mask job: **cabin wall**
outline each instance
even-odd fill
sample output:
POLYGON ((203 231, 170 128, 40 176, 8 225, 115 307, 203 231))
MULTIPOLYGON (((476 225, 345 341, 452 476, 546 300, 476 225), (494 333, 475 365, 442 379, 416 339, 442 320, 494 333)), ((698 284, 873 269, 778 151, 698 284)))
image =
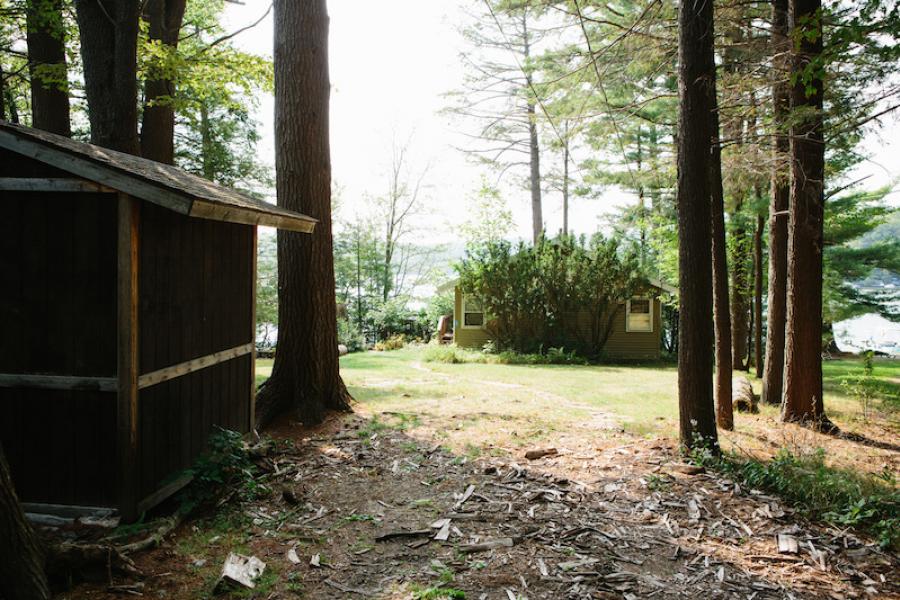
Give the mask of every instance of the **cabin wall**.
MULTIPOLYGON (((186 217, 148 203, 142 203, 140 220, 139 313, 139 371, 144 374, 252 342, 254 278, 254 227, 186 217)), ((145 498, 189 466, 204 449, 209 434, 216 426, 243 432, 249 431, 252 370, 252 357, 248 354, 140 390, 138 411, 139 435, 139 498, 145 498)))
MULTIPOLYGON (((632 360, 641 359, 656 359, 660 357, 661 334, 661 306, 658 299, 652 299, 653 323, 653 332, 626 332, 625 315, 625 303, 621 304, 614 320, 611 332, 603 353, 607 358, 632 360)), ((454 315, 454 341, 458 346, 479 349, 493 337, 484 328, 464 328, 460 326, 462 319, 462 294, 457 286, 455 292, 454 315)), ((582 337, 590 339, 590 321, 587 313, 583 312, 577 316, 582 337)), ((570 342, 573 348, 577 341, 571 338, 570 342)))
MULTIPOLYGON (((116 367, 116 206, 114 194, 10 192, 0 191, 3 217, 0 221, 0 325, 0 374, 73 375, 88 377, 115 377, 116 367)), ((115 506, 115 394, 109 392, 8 388, 0 387, 0 436, 20 499, 29 502, 106 506, 115 506)), ((0 150, 0 177, 59 176, 58 172, 0 150)))

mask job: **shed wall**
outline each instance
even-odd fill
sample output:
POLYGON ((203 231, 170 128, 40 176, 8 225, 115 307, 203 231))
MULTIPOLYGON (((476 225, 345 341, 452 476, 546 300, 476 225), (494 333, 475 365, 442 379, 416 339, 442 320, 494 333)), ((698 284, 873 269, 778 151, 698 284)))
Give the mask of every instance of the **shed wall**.
MULTIPOLYGON (((252 342, 254 278, 254 227, 186 217, 147 203, 141 203, 141 242, 139 276, 139 372, 144 374, 252 342)), ((204 448, 209 434, 216 426, 244 432, 249 431, 252 359, 249 354, 140 390, 139 395, 139 497, 143 498, 156 491, 163 483, 191 465, 204 448)))
MULTIPOLYGON (((103 194, 12 192, 0 191, 5 218, 0 219, 0 325, 0 373, 43 375, 74 375, 88 377, 114 377, 116 369, 116 206, 113 196, 103 194)), ((22 501, 115 506, 115 394, 110 392, 0 388, 0 435, 18 492, 22 501)), ((56 176, 57 172, 0 150, 0 176, 56 176)))

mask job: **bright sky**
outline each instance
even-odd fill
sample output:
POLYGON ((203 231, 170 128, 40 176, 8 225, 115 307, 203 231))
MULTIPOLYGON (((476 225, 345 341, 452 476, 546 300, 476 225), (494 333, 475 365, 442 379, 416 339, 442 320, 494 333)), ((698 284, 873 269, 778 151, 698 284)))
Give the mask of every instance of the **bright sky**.
MULTIPOLYGON (((424 236, 425 241, 454 242, 453 223, 464 219, 465 197, 478 187, 482 172, 454 148, 463 144, 458 132, 464 125, 438 113, 450 103, 442 94, 460 87, 463 74, 459 54, 462 42, 456 27, 465 20, 461 7, 471 5, 471 0, 333 0, 328 3, 331 18, 330 41, 330 67, 333 88, 331 110, 332 156, 334 178, 342 188, 343 209, 348 215, 365 204, 365 198, 385 193, 393 140, 410 141, 411 171, 416 174, 428 164, 428 219, 433 226, 424 236)), ((864 185, 871 189, 900 177, 900 123, 896 114, 881 135, 867 137, 864 146, 874 160, 861 166, 856 177, 869 176, 864 185)), ((627 203, 629 196, 612 189, 600 201, 574 200, 569 219, 576 233, 591 233, 599 228, 601 215, 627 203)), ((258 26, 238 36, 234 41, 245 50, 272 56, 272 20, 271 15, 258 26)), ((269 0, 246 0, 245 5, 228 5, 225 27, 229 32, 254 21, 267 10, 269 0)), ((516 219, 517 237, 530 238, 530 199, 526 190, 504 190, 516 219)), ((258 117, 263 126, 263 141, 259 149, 264 161, 274 165, 272 97, 262 99, 258 117)), ((546 192, 543 199, 546 230, 556 232, 562 224, 560 193, 546 192)), ((893 202, 900 205, 900 193, 891 194, 893 202)))
MULTIPOLYGON (((349 215, 368 198, 385 193, 393 140, 410 140, 411 170, 415 175, 430 164, 427 178, 429 219, 433 227, 427 231, 427 241, 456 242, 452 224, 464 219, 465 198, 480 186, 481 167, 471 164, 457 148, 464 143, 458 132, 465 125, 439 112, 450 104, 443 94, 461 87, 463 72, 459 55, 463 44, 456 26, 465 20, 461 7, 472 3, 461 0, 334 0, 330 1, 330 73, 332 82, 331 119, 333 177, 342 189, 342 209, 349 215)), ((599 215, 629 201, 625 195, 613 190, 602 202, 573 201, 569 219, 576 233, 591 233, 599 227, 599 215)), ((249 51, 272 56, 272 15, 255 28, 236 37, 235 43, 249 51)), ((268 8, 268 0, 247 0, 246 5, 228 5, 225 27, 228 32, 255 21, 268 8)), ((530 238, 530 196, 525 189, 504 190, 516 219, 516 237, 530 238)), ((274 164, 272 97, 262 100, 258 117, 263 125, 263 141, 259 149, 265 161, 274 164)), ((562 227, 561 194, 548 192, 543 203, 547 230, 555 232, 562 227)))

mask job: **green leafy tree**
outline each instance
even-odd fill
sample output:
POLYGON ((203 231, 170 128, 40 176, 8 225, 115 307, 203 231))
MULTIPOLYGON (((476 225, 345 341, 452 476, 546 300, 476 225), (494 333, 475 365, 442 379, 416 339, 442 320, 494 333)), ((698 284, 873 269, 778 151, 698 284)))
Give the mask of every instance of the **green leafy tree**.
POLYGON ((621 249, 621 241, 597 234, 588 240, 565 235, 554 239, 542 238, 537 245, 513 245, 505 241, 494 241, 471 247, 465 259, 457 266, 462 291, 481 300, 485 313, 489 316, 486 326, 500 347, 523 352, 545 351, 550 348, 568 346, 587 356, 601 357, 616 317, 621 309, 621 301, 631 296, 641 283, 637 253, 621 249))

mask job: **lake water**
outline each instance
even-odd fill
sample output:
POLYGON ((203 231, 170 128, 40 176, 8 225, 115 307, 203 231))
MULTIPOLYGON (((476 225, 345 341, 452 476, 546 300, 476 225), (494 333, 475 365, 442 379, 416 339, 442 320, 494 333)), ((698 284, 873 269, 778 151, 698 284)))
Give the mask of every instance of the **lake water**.
POLYGON ((852 352, 867 349, 877 350, 900 357, 900 323, 894 323, 876 314, 868 314, 834 324, 835 339, 839 348, 844 351, 852 352))

